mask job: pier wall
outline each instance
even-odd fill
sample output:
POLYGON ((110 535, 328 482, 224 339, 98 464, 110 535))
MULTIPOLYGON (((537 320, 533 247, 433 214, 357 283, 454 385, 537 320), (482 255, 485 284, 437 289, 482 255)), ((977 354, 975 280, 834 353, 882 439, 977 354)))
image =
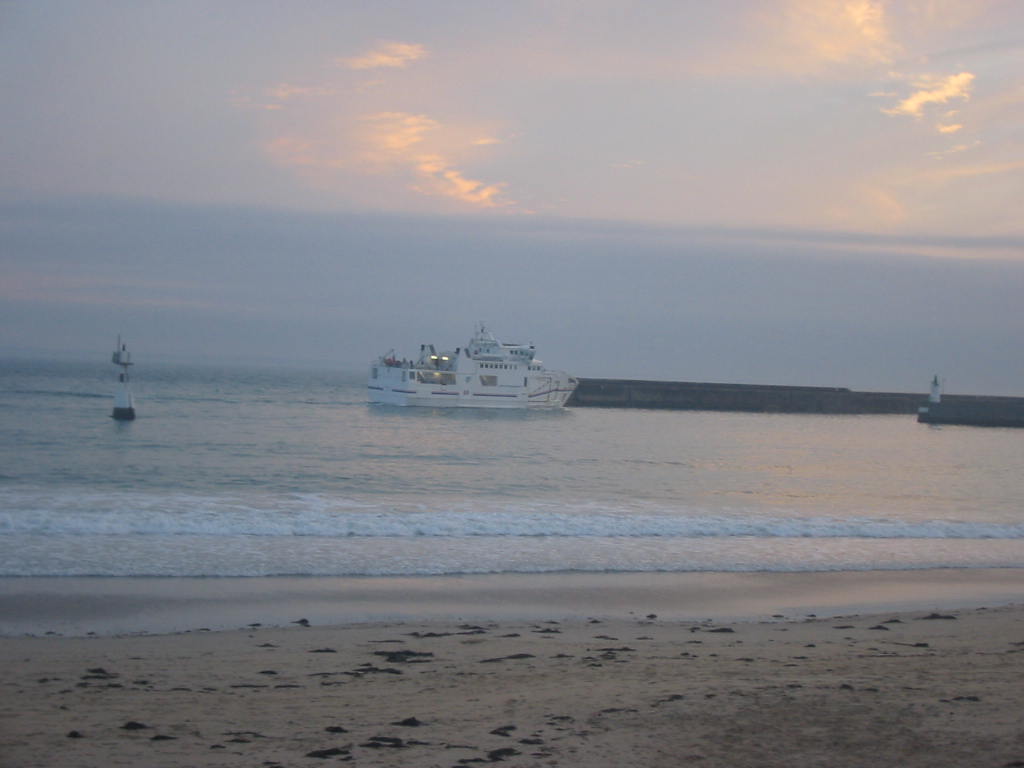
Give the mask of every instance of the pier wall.
POLYGON ((859 414, 896 414, 917 415, 919 421, 926 423, 1024 427, 1024 397, 977 396, 973 395, 943 395, 939 404, 930 404, 926 393, 865 392, 838 388, 662 381, 596 378, 580 378, 578 386, 567 406, 755 412, 768 413, 859 414))
POLYGON ((928 403, 918 414, 918 422, 933 424, 958 424, 976 426, 1024 427, 1024 398, 965 396, 944 396, 939 403, 928 403))
POLYGON ((605 407, 793 413, 860 414, 916 414, 919 407, 927 402, 927 394, 919 393, 859 392, 844 388, 836 388, 637 380, 582 378, 568 405, 580 407, 605 407))

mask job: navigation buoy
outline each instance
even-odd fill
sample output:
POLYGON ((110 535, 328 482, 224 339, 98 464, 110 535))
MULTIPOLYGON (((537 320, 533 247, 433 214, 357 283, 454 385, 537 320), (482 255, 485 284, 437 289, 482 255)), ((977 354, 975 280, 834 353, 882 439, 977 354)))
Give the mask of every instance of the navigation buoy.
POLYGON ((114 405, 111 418, 121 421, 134 420, 136 416, 134 406, 133 398, 130 388, 128 368, 132 365, 130 352, 128 352, 119 334, 117 341, 117 346, 112 356, 112 363, 122 367, 122 371, 119 375, 119 386, 114 395, 114 405))

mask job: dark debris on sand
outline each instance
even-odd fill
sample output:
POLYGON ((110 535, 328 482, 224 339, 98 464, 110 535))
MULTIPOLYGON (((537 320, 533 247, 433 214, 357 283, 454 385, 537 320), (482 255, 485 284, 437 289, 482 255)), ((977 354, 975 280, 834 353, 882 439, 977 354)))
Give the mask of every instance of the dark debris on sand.
POLYGON ((413 717, 409 717, 402 720, 390 723, 392 725, 406 727, 421 727, 427 724, 414 716, 413 717))
POLYGON ((343 747, 335 747, 316 750, 306 753, 306 757, 325 759, 333 757, 338 757, 344 761, 352 759, 350 753, 351 745, 343 747))
POLYGON ((374 651, 373 655, 381 657, 388 663, 425 663, 435 655, 430 652, 420 652, 409 650, 398 650, 394 651, 374 651))

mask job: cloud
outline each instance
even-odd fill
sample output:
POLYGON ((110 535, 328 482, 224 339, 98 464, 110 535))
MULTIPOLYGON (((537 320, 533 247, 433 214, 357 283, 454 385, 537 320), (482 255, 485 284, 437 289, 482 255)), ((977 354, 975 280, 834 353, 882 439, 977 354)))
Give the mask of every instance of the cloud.
POLYGON ((383 68, 404 68, 410 63, 426 56, 427 52, 424 45, 398 42, 387 42, 381 44, 378 48, 357 57, 335 59, 337 64, 356 70, 361 70, 383 68))
POLYGON ((937 127, 938 132, 944 134, 950 134, 955 133, 959 131, 963 128, 962 124, 939 124, 937 127))
POLYGON ((438 129, 441 125, 436 121, 423 114, 412 114, 400 112, 383 112, 362 117, 361 120, 370 127, 366 139, 375 156, 383 153, 392 155, 403 153, 415 145, 422 142, 426 133, 438 129))
POLYGON ((337 94, 337 89, 326 86, 300 86, 287 83, 281 83, 269 89, 269 94, 274 98, 280 101, 285 101, 296 96, 305 97, 329 96, 337 94))
POLYGON ((162 308, 190 310, 207 310, 219 308, 217 303, 195 298, 195 285, 188 280, 144 279, 121 275, 78 275, 63 273, 43 274, 32 270, 17 270, 8 274, 0 289, 0 298, 13 302, 38 302, 44 304, 78 305, 82 306, 162 308))
POLYGON ((303 86, 282 82, 267 88, 261 89, 260 101, 252 96, 236 91, 231 92, 230 103, 236 108, 274 111, 284 109, 284 102, 300 97, 305 98, 336 96, 340 91, 335 87, 321 85, 303 86))
POLYGON ((835 225, 850 228, 862 228, 866 226, 873 230, 884 229, 904 223, 908 217, 908 210, 904 203, 881 183, 863 182, 852 185, 844 194, 836 196, 824 210, 827 219, 835 225))
POLYGON ((881 111, 890 115, 905 115, 917 117, 921 116, 926 105, 931 104, 944 104, 953 99, 969 99, 970 91, 975 75, 969 72, 962 72, 936 81, 934 76, 926 76, 914 84, 920 89, 903 100, 895 107, 881 111))
POLYGON ((972 143, 968 144, 958 144, 941 151, 929 152, 928 155, 932 157, 943 158, 950 155, 964 152, 977 147, 981 145, 980 140, 976 140, 972 143))
POLYGON ((416 159, 416 171, 430 181, 430 188, 434 193, 453 198, 462 202, 482 207, 491 208, 499 205, 497 198, 505 186, 504 184, 490 184, 467 178, 459 171, 450 167, 447 160, 438 155, 424 155, 416 159))
POLYGON ((466 132, 455 127, 450 129, 426 114, 401 112, 379 112, 333 123, 316 133, 283 135, 265 143, 264 150, 275 163, 293 169, 309 182, 322 187, 346 182, 343 177, 332 175, 342 171, 353 174, 398 180, 420 195, 449 198, 477 208, 494 208, 513 204, 501 198, 507 184, 470 178, 453 158, 458 152, 481 142, 465 139, 466 132))
POLYGON ((314 146, 310 141, 296 137, 282 136, 265 143, 264 149, 274 161, 281 165, 296 167, 314 167, 322 164, 319 154, 314 146))
POLYGON ((1019 161, 998 162, 940 168, 929 171, 924 175, 929 181, 942 182, 958 179, 1007 174, 1017 172, 1024 171, 1024 160, 1019 161))
POLYGON ((782 73, 793 75, 821 74, 839 66, 888 64, 902 49, 893 38, 886 15, 884 4, 879 0, 788 0, 766 3, 744 20, 746 31, 723 53, 708 52, 700 68, 713 72, 782 73))
POLYGON ((870 61, 887 62, 894 47, 887 27, 884 8, 881 3, 871 0, 841 0, 837 2, 823 2, 819 0, 801 0, 790 4, 788 11, 790 27, 796 39, 820 59, 827 62, 840 62, 852 59, 866 59, 870 61))
MULTIPOLYGON (((443 132, 442 124, 426 115, 397 112, 386 112, 365 116, 362 120, 370 130, 364 137, 368 145, 363 158, 376 166, 389 166, 398 170, 412 169, 419 178, 411 187, 422 193, 449 197, 474 206, 491 208, 499 205, 498 198, 506 185, 498 183, 491 184, 468 178, 445 155, 422 148, 429 134, 443 132)), ((476 140, 474 145, 495 143, 497 141, 476 140)))
POLYGON ((279 103, 270 103, 253 101, 253 97, 233 91, 230 96, 229 102, 234 108, 243 109, 254 109, 270 111, 282 110, 283 106, 279 103))

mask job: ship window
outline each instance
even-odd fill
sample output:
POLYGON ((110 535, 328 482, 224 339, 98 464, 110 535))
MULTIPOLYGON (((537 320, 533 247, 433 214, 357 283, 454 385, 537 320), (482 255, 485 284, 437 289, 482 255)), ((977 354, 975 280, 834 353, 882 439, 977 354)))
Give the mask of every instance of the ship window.
POLYGON ((441 372, 435 371, 416 371, 416 380, 421 383, 425 383, 435 385, 448 385, 456 383, 456 377, 454 373, 441 372))
POLYGON ((497 386, 497 376, 493 375, 480 375, 480 381, 483 386, 497 386))
POLYGON ((372 378, 377 380, 378 376, 378 368, 373 366, 372 371, 372 378))

